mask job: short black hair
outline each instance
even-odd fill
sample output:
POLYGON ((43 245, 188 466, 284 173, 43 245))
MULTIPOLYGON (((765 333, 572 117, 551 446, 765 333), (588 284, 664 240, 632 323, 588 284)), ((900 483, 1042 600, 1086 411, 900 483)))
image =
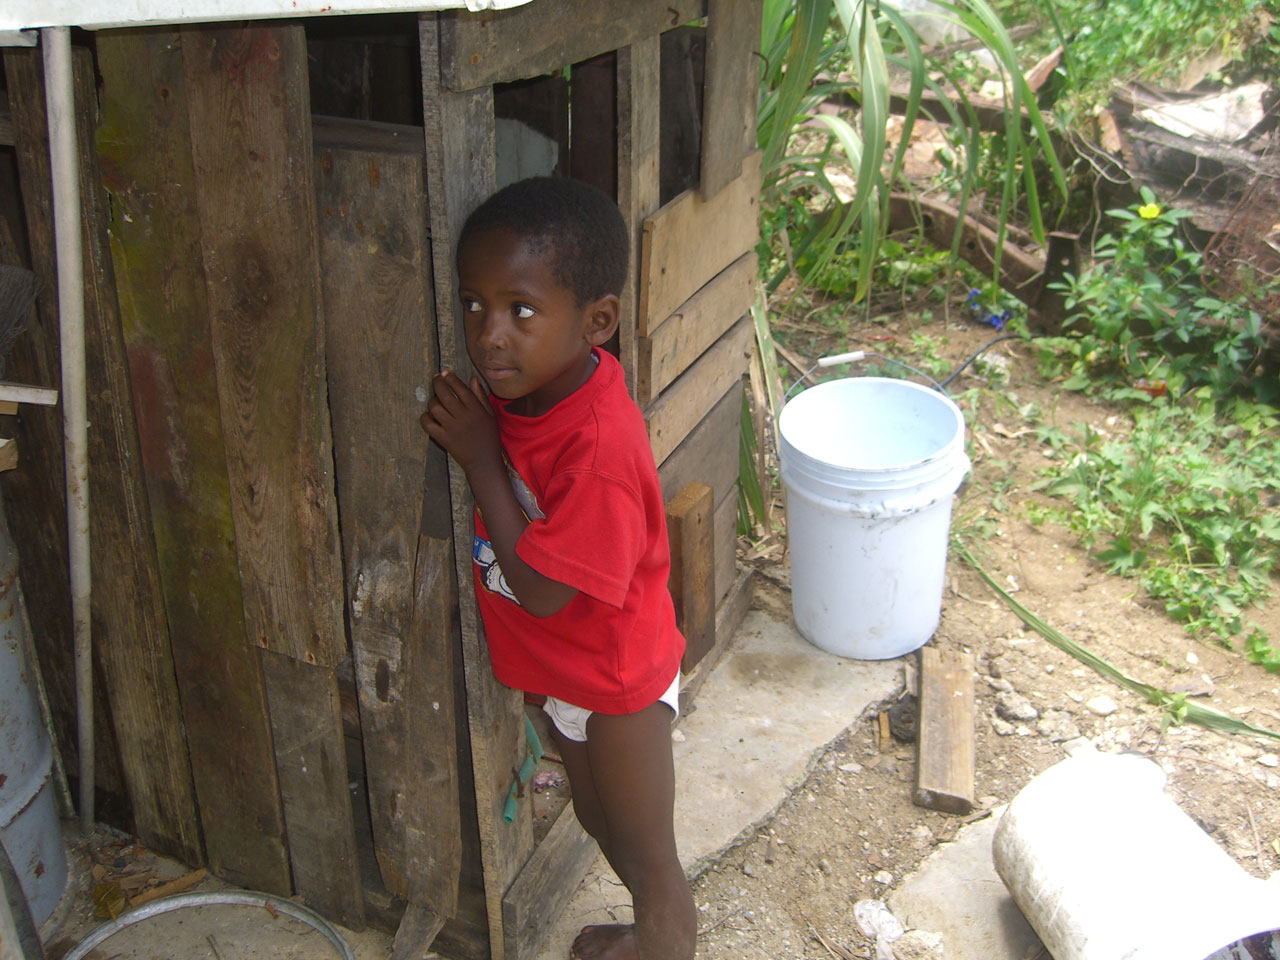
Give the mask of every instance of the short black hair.
POLYGON ((551 248, 551 272, 558 283, 573 294, 579 307, 609 294, 620 296, 626 278, 629 244, 625 222, 616 204, 601 191, 585 183, 562 177, 536 177, 517 181, 497 191, 472 212, 463 225, 458 242, 458 250, 474 235, 488 229, 508 228, 523 239, 551 248))

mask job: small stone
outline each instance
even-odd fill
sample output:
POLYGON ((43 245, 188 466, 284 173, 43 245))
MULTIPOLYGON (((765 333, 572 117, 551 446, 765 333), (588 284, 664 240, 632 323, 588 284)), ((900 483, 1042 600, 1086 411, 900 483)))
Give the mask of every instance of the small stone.
POLYGON ((911 831, 911 835, 917 840, 925 842, 932 841, 934 837, 933 831, 927 826, 923 824, 916 824, 911 831))
POLYGON ((882 870, 873 875, 873 879, 875 882, 886 886, 892 884, 894 880, 893 875, 888 871, 882 870))
POLYGON ((1015 692, 999 692, 996 699, 996 710, 998 715, 1009 721, 1030 721, 1039 718, 1039 712, 1027 698, 1015 692))
POLYGON ((978 798, 978 804, 981 809, 989 809, 996 806, 1000 801, 998 797, 991 795, 986 795, 978 798))
POLYGON ((1081 736, 1071 740, 1067 741, 1062 744, 1062 748, 1068 756, 1073 757, 1082 752, 1096 752, 1096 747, 1094 743, 1086 737, 1081 736))
POLYGON ((686 741, 686 735, 679 729, 672 730, 671 737, 672 741, 682 743, 686 741))
POLYGON ((1098 716, 1105 717, 1114 714, 1118 709, 1118 707, 1112 698, 1104 694, 1090 699, 1085 704, 1086 709, 1098 716))
POLYGON ((1280 758, 1275 754, 1268 753, 1262 755, 1257 758, 1257 762, 1264 766, 1274 768, 1280 766, 1280 758))
POLYGON ((1080 731, 1071 716, 1063 711, 1054 710, 1045 712, 1037 722, 1036 729, 1039 734, 1051 742, 1061 742, 1073 740, 1081 736, 1080 731))
POLYGON ((863 769, 862 765, 855 762, 852 762, 839 765, 838 769, 844 773, 855 774, 861 773, 863 769))
POLYGON ((984 680, 992 689, 1002 692, 1011 692, 1015 689, 1010 682, 1000 677, 988 677, 984 680))
POLYGON ((1015 734, 1020 737, 1032 736, 1033 732, 1029 727, 1024 724, 1018 724, 1015 728, 1015 734))
POLYGON ((1199 665, 1199 659, 1197 655, 1194 651, 1188 651, 1185 658, 1187 663, 1191 665, 1199 665))
POLYGON ((911 930, 893 942, 893 952, 896 960, 944 960, 943 939, 941 934, 920 930, 911 930))
POLYGON ((826 875, 830 875, 832 872, 832 865, 826 858, 820 859, 817 865, 819 870, 826 875))
POLYGON ((1009 736, 1014 734, 1015 730, 1014 725, 999 717, 992 717, 992 726, 997 735, 1004 736, 1009 736))

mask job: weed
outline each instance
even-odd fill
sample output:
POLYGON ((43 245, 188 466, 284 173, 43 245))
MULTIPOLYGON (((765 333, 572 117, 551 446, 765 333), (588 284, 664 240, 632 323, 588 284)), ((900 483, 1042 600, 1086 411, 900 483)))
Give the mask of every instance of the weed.
POLYGON ((1067 440, 1061 432, 1041 428, 1039 434, 1062 455, 1046 470, 1040 488, 1073 504, 1058 516, 1113 574, 1137 578, 1149 595, 1162 602, 1167 613, 1194 633, 1214 633, 1225 642, 1244 634, 1248 658, 1280 670, 1280 658, 1260 630, 1245 620, 1245 610, 1270 594, 1272 574, 1280 557, 1280 519, 1272 508, 1280 490, 1280 450, 1267 434, 1280 426, 1275 409, 1240 399, 1221 411, 1210 389, 1199 388, 1189 404, 1176 404, 1165 398, 1134 407, 1132 431, 1126 436, 1105 438, 1086 424, 1077 440, 1067 440))

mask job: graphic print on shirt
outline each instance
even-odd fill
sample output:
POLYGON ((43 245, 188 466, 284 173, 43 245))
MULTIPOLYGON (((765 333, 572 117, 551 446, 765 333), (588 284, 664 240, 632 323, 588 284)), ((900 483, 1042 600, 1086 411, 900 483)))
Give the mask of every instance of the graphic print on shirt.
MULTIPOLYGON (((474 538, 473 547, 473 561, 480 569, 480 582, 489 592, 498 594, 518 604, 520 603, 509 587, 498 563, 490 541, 483 538, 477 533, 474 538)), ((542 519, 545 515, 540 508, 534 495, 526 483, 507 460, 506 465, 513 492, 527 520, 542 519)))

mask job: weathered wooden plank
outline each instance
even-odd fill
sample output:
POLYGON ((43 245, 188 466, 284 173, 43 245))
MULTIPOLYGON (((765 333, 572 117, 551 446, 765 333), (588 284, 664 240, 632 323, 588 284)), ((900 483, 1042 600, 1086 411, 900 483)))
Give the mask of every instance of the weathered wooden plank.
POLYGON ((659 206, 659 154, 657 145, 659 124, 658 74, 660 63, 660 39, 654 35, 619 49, 617 55, 617 202, 627 225, 630 242, 627 277, 622 296, 619 329, 619 354, 627 384, 635 392, 638 377, 637 335, 638 277, 642 224, 659 206))
POLYGON ((688 300, 650 336, 640 338, 638 349, 639 357, 636 385, 637 402, 643 406, 649 403, 741 317, 748 312, 755 297, 757 257, 754 251, 741 256, 688 300))
POLYGON ((619 169, 616 131, 617 55, 611 51, 573 65, 571 72, 570 107, 572 120, 570 132, 570 173, 573 178, 590 184, 616 200, 619 169))
POLYGON ((661 464, 692 431, 712 407, 746 371, 753 337, 753 326, 747 316, 739 321, 710 348, 655 401, 643 411, 656 463, 661 464))
POLYGON ((718 604, 724 600, 737 575, 736 559, 737 537, 737 517, 738 505, 736 488, 731 488, 717 503, 714 513, 713 530, 713 547, 715 570, 715 602, 718 604))
POLYGON ((918 805, 955 814, 967 814, 974 806, 974 770, 975 762, 974 725, 975 709, 973 683, 974 659, 970 653, 926 646, 920 649, 919 704, 920 715, 917 745, 917 775, 913 801, 918 805))
POLYGON ((504 897, 503 908, 508 956, 512 960, 529 960, 536 957, 552 926, 579 885, 597 854, 596 844, 580 825, 571 805, 567 805, 504 897))
POLYGON ((686 650, 680 667, 687 674, 709 651, 714 643, 715 589, 714 576, 715 565, 713 527, 714 515, 712 489, 705 484, 693 481, 666 504, 666 517, 671 559, 669 587, 675 607, 677 624, 686 641, 686 650))
POLYGON ((409 903, 393 939, 390 960, 421 960, 425 957, 435 955, 430 951, 430 946, 443 926, 446 919, 428 906, 416 903, 409 903))
MULTIPOLYGON (((515 769, 523 762, 525 751, 522 698, 519 693, 499 685, 493 675, 475 602, 471 552, 473 537, 473 501, 463 472, 451 459, 449 473, 460 622, 477 815, 483 865, 483 878, 492 957, 501 960, 505 955, 501 897, 533 849, 532 820, 526 803, 511 824, 503 824, 502 811, 515 769)), ((452 261, 454 241, 466 216, 494 187, 494 125, 491 87, 467 93, 447 93, 441 88, 440 27, 436 14, 420 16, 424 118, 433 266, 441 366, 465 375, 471 370, 466 354, 452 261)))
POLYGON ((341 577, 318 285, 315 204, 305 39, 302 24, 272 25, 253 23, 241 26, 202 26, 182 29, 196 199, 201 222, 212 342, 228 457, 232 510, 249 636, 260 646, 312 664, 336 665, 347 653, 341 610, 341 577))
MULTIPOLYGON (((384 887, 399 898, 428 904, 440 918, 450 915, 456 901, 459 850, 452 679, 452 554, 449 542, 420 540, 429 441, 416 422, 435 362, 434 298, 431 283, 422 129, 347 121, 326 121, 315 126, 317 199, 328 377, 351 636, 374 845, 384 887), (419 614, 415 609, 415 570, 419 564, 429 603, 419 614)), ((442 484, 426 496, 448 502, 448 485, 442 484)))
POLYGON ((703 15, 705 0, 597 0, 586 5, 575 0, 541 0, 534 4, 503 10, 478 12, 450 11, 441 15, 440 61, 443 90, 458 91, 549 73, 652 36, 703 15))
POLYGON ((687 191, 669 202, 645 221, 643 232, 639 316, 639 334, 649 336, 686 300, 739 257, 753 248, 758 237, 758 213, 761 182, 761 153, 756 151, 744 158, 742 175, 708 201, 696 191, 687 191))
POLYGON ((690 483, 698 481, 712 487, 714 503, 719 504, 726 494, 736 489, 739 467, 739 426, 743 388, 741 382, 735 382, 692 431, 662 463, 658 471, 664 501, 669 501, 690 483))
POLYGON ((688 25, 666 32, 661 36, 660 117, 660 204, 665 204, 685 191, 697 188, 700 175, 702 140, 703 81, 706 47, 706 28, 700 25, 688 25))
POLYGON ((419 795, 409 795, 405 829, 406 869, 408 873, 408 898, 412 904, 426 905, 443 918, 457 913, 463 853, 459 756, 456 738, 460 720, 455 686, 457 678, 458 604, 452 539, 421 536, 414 564, 414 641, 409 647, 405 670, 414 699, 408 715, 408 743, 419 795))
POLYGON ((96 36, 103 117, 97 140, 103 177, 118 212, 110 227, 132 388, 185 729, 210 870, 230 882, 276 893, 290 894, 288 857, 260 665, 246 641, 221 421, 213 365, 199 219, 194 200, 194 175, 189 150, 187 95, 182 66, 182 35, 175 31, 105 31, 96 36))
POLYGON ((90 420, 96 428, 89 432, 92 592, 96 660, 102 669, 136 833, 150 847, 195 865, 203 861, 191 770, 182 733, 181 713, 140 450, 107 231, 110 216, 94 150, 97 92, 93 61, 88 49, 75 51, 74 75, 85 252, 86 362, 90 420))
POLYGON ((332 666, 310 664, 263 648, 260 652, 268 699, 278 775, 285 816, 294 889, 308 905, 326 917, 356 929, 364 925, 364 913, 336 675, 332 666))
POLYGON ((712 198, 741 174, 743 157, 753 148, 755 139, 758 65, 754 54, 760 46, 762 0, 708 0, 707 39, 703 97, 700 192, 704 199, 712 198))

